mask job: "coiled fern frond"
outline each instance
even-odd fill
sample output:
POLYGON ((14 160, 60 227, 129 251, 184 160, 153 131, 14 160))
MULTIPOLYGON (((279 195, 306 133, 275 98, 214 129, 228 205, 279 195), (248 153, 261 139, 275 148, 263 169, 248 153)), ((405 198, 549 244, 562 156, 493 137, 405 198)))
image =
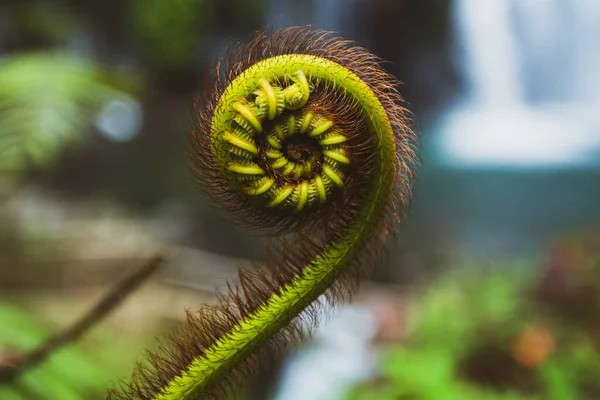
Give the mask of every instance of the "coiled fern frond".
POLYGON ((239 270, 239 282, 220 295, 218 303, 189 313, 187 326, 172 338, 172 345, 150 354, 150 367, 140 367, 128 384, 110 394, 110 398, 145 399, 193 399, 220 398, 237 382, 253 372, 287 345, 301 339, 307 331, 305 327, 317 325, 324 301, 335 304, 350 297, 361 277, 366 276, 379 258, 386 240, 408 210, 416 160, 415 137, 409 126, 409 116, 398 92, 396 79, 383 71, 378 58, 365 50, 328 32, 295 26, 268 34, 261 31, 248 45, 233 47, 216 66, 209 96, 195 110, 196 124, 190 135, 190 155, 193 162, 193 172, 206 196, 230 212, 241 225, 258 229, 268 235, 286 235, 263 268, 239 270))

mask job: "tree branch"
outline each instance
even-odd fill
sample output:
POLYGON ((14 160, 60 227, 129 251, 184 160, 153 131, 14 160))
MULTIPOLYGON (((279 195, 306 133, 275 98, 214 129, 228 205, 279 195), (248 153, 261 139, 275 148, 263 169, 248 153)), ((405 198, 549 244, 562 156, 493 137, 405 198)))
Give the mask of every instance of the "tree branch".
POLYGON ((41 363, 57 350, 66 345, 75 341, 109 314, 119 305, 154 272, 164 263, 163 255, 156 255, 116 285, 91 309, 81 318, 63 330, 53 335, 35 349, 16 357, 10 357, 11 362, 0 365, 0 381, 8 381, 13 379, 24 371, 41 363))

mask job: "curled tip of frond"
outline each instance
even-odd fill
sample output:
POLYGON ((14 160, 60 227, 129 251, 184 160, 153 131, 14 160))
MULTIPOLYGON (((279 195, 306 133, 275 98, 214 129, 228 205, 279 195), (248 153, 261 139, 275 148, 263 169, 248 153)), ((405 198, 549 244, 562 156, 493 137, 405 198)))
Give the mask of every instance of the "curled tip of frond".
POLYGON ((367 132, 364 122, 364 113, 348 100, 340 88, 322 84, 315 87, 304 109, 313 114, 336 123, 332 129, 347 138, 345 151, 350 161, 343 169, 343 187, 339 190, 332 190, 333 199, 328 198, 320 207, 304 207, 301 212, 292 213, 273 208, 265 209, 261 203, 257 205, 252 196, 240 196, 239 192, 231 189, 231 181, 219 168, 214 158, 211 137, 211 128, 214 112, 224 91, 242 72, 258 62, 267 58, 287 54, 306 54, 325 58, 340 64, 360 77, 376 95, 385 109, 397 138, 397 161, 399 202, 395 203, 398 212, 402 215, 407 211, 416 157, 415 152, 416 139, 411 129, 411 118, 398 91, 399 81, 381 68, 381 60, 353 42, 342 39, 330 31, 313 30, 308 27, 290 27, 271 32, 259 31, 249 44, 231 46, 221 61, 216 64, 208 88, 203 98, 194 109, 196 123, 190 134, 190 146, 189 151, 193 174, 206 197, 213 200, 215 204, 226 209, 237 223, 253 228, 259 228, 275 234, 297 230, 303 228, 314 229, 313 221, 318 221, 318 226, 323 226, 323 221, 335 218, 336 211, 345 214, 350 203, 349 198, 355 199, 362 186, 360 179, 370 172, 373 149, 372 135, 367 132))

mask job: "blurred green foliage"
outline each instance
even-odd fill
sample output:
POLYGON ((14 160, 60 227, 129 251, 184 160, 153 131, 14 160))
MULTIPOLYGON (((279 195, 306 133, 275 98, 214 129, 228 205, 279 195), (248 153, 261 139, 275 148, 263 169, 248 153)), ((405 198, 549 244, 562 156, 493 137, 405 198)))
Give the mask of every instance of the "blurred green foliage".
MULTIPOLYGON (((123 362, 123 349, 100 346, 92 348, 76 344, 72 344, 55 352, 43 363, 27 370, 12 381, 0 383, 0 400, 65 400, 98 399, 103 398, 110 381, 118 378, 128 370, 128 362, 123 362)), ((52 332, 40 322, 38 317, 21 308, 9 303, 0 303, 0 357, 16 356, 20 353, 33 349, 45 340, 52 332)))
POLYGON ((472 387, 465 382, 457 379, 459 362, 482 334, 480 328, 485 325, 492 326, 501 326, 514 318, 519 302, 518 292, 525 278, 491 273, 484 276, 466 268, 460 272, 447 276, 427 287, 414 303, 409 313, 409 343, 405 346, 396 345, 382 350, 380 378, 373 382, 357 387, 348 398, 353 400, 380 399, 419 399, 428 400, 485 399, 522 400, 531 398, 512 393, 497 394, 492 391, 472 387))
POLYGON ((206 38, 212 18, 212 2, 204 0, 133 0, 131 4, 131 13, 133 25, 133 33, 140 41, 141 47, 151 63, 156 69, 170 71, 188 67, 199 55, 206 38))
POLYGON ((498 264, 485 273, 473 268, 464 268, 442 277, 422 291, 413 302, 407 317, 407 340, 402 343, 382 345, 378 375, 374 380, 357 385, 347 397, 352 400, 380 399, 441 400, 493 400, 558 400, 595 399, 600 393, 600 384, 597 379, 600 368, 600 340, 597 321, 600 298, 600 262, 597 251, 591 248, 584 252, 581 238, 561 244, 561 251, 552 253, 537 277, 528 261, 522 265, 498 264), (587 305, 579 301, 585 295, 587 305))
POLYGON ((10 186, 22 173, 31 168, 47 166, 59 153, 64 146, 79 139, 88 128, 99 109, 110 100, 127 97, 125 93, 115 88, 105 80, 106 76, 100 68, 92 62, 68 53, 40 52, 17 54, 0 59, 0 192, 10 186))
POLYGON ((63 4, 59 2, 46 2, 40 1, 30 2, 24 1, 14 6, 14 12, 13 19, 22 32, 27 32, 28 36, 35 36, 37 40, 41 40, 49 44, 60 43, 64 43, 82 34, 83 30, 81 21, 63 4))

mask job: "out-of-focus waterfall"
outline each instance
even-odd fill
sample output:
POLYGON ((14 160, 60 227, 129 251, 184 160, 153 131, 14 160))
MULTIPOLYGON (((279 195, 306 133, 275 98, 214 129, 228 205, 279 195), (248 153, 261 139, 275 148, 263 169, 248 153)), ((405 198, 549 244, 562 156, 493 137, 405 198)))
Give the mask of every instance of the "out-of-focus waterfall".
POLYGON ((438 128, 436 159, 447 165, 464 166, 486 166, 524 168, 600 167, 600 50, 597 40, 600 36, 600 2, 596 0, 455 0, 454 11, 456 61, 464 82, 464 93, 441 119, 438 128))
POLYGON ((457 47, 466 86, 467 94, 472 101, 490 107, 513 104, 522 100, 522 88, 519 77, 515 31, 510 29, 510 2, 505 0, 491 0, 483 1, 457 0, 454 18, 458 40, 457 47))

